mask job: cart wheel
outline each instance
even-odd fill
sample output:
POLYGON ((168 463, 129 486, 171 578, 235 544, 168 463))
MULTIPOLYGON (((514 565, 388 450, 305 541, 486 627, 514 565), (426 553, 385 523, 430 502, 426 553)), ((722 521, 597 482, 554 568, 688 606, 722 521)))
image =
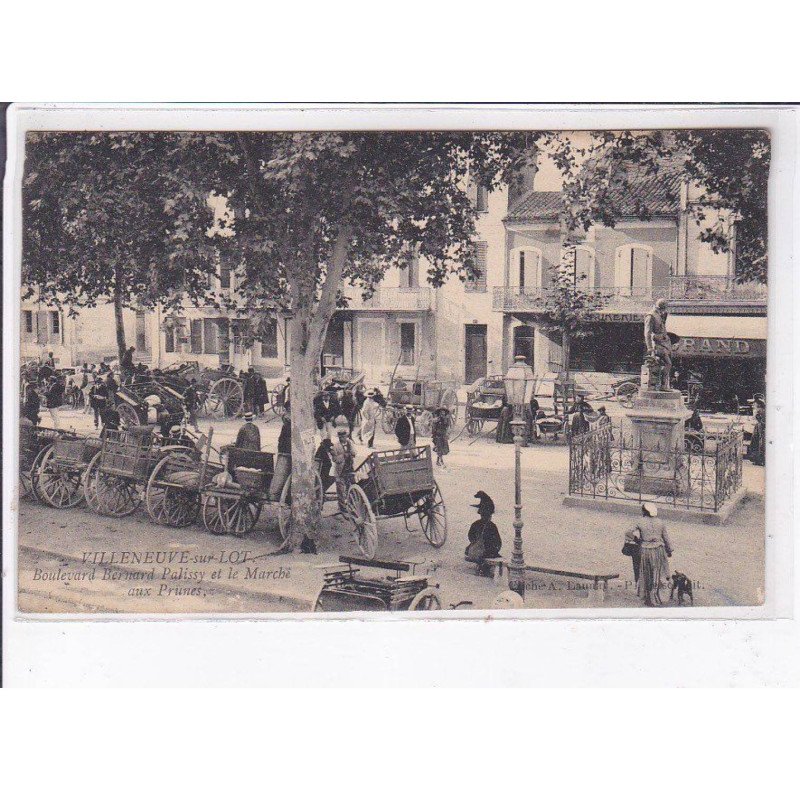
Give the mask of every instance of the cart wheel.
POLYGON ((241 384, 233 378, 225 377, 216 381, 211 385, 206 403, 206 408, 210 415, 219 418, 237 417, 241 412, 243 407, 243 390, 241 384))
POLYGON ((348 491, 347 502, 347 511, 354 526, 356 544, 363 555, 369 559, 374 558, 377 551, 378 539, 378 529, 375 515, 363 489, 357 485, 352 485, 348 491))
POLYGON ((429 410, 424 410, 415 423, 418 435, 425 437, 429 437, 432 433, 433 413, 429 410))
POLYGON ((116 517, 123 517, 134 513, 140 506, 143 498, 142 492, 136 483, 126 479, 104 474, 99 472, 96 484, 96 497, 100 512, 104 514, 116 517))
POLYGON ((81 486, 81 470, 73 469, 65 469, 55 462, 54 456, 55 452, 52 446, 47 449, 40 463, 37 472, 37 479, 38 493, 42 500, 53 507, 61 509, 74 507, 84 498, 81 486))
POLYGON ((92 459, 89 464, 82 477, 84 497, 89 508, 96 513, 102 513, 97 493, 97 487, 99 472, 99 463, 102 454, 99 451, 92 459))
POLYGON ((458 419, 459 403, 458 397, 456 393, 453 389, 446 389, 442 396, 441 405, 445 407, 450 411, 451 423, 454 426, 458 419))
POLYGON ((137 410, 129 404, 123 402, 117 405, 116 409, 119 415, 121 424, 125 427, 128 428, 139 425, 141 421, 137 410))
POLYGON ((30 480, 30 488, 31 496, 36 500, 43 503, 43 499, 39 491, 39 487, 38 470, 41 463, 48 452, 52 448, 52 444, 39 451, 36 456, 29 472, 30 480))
POLYGON ((381 425, 383 432, 387 434, 393 434, 398 415, 398 412, 396 408, 387 405, 383 410, 381 425))
POLYGON ((485 420, 473 417, 469 417, 467 423, 466 429, 468 434, 473 436, 479 434, 482 430, 484 425, 484 421, 485 420))
MULTIPOLYGON (((285 483, 281 493, 278 508, 279 522, 279 526, 282 542, 285 545, 291 537, 291 474, 285 483)), ((316 500, 319 508, 321 509, 324 503, 324 490, 321 478, 318 472, 315 475, 315 480, 316 500)))
POLYGON ((203 497, 203 521, 206 528, 215 535, 230 534, 240 537, 247 535, 253 529, 260 514, 260 505, 252 502, 243 497, 227 497, 211 494, 203 497))
POLYGON ((445 543, 447 536, 447 522, 446 507, 437 483, 434 481, 432 492, 419 502, 417 512, 419 516, 423 532, 432 546, 439 548, 445 543))
POLYGON ((285 416, 285 406, 284 402, 285 394, 285 387, 278 386, 269 392, 269 400, 271 409, 276 416, 281 417, 285 416))
POLYGON ((433 589, 423 589, 413 598, 408 609, 410 611, 423 611, 440 610, 442 606, 441 600, 437 592, 433 589))
POLYGON ((616 391, 616 397, 624 408, 631 408, 639 389, 638 385, 632 382, 626 382, 619 386, 616 391))
POLYGON ((146 510, 153 522, 174 527, 185 527, 196 521, 200 510, 200 496, 197 488, 187 487, 183 488, 167 484, 172 473, 180 469, 187 470, 197 470, 197 463, 192 459, 185 456, 171 454, 161 459, 151 474, 147 484, 145 495, 146 510))

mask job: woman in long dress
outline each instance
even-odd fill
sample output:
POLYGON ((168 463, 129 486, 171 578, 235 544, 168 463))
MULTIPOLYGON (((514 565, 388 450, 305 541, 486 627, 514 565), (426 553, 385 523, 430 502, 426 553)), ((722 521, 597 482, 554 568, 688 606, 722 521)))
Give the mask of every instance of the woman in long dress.
POLYGON ((643 503, 642 508, 642 516, 637 525, 625 532, 625 543, 638 543, 640 563, 637 590, 638 597, 642 597, 646 606, 661 605, 660 589, 667 584, 669 573, 668 558, 672 556, 672 547, 663 521, 657 519, 657 507, 651 503, 643 503))

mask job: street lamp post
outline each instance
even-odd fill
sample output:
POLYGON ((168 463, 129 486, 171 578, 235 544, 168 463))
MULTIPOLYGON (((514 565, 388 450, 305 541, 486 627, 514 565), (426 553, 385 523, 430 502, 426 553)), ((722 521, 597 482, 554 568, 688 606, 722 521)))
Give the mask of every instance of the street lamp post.
POLYGON ((515 477, 514 538, 511 562, 508 567, 509 577, 509 588, 524 598, 526 572, 522 539, 521 460, 521 449, 524 442, 524 431, 525 425, 524 408, 530 401, 535 382, 534 374, 522 355, 518 355, 505 376, 504 381, 507 399, 513 408, 514 416, 511 423, 515 448, 515 477))

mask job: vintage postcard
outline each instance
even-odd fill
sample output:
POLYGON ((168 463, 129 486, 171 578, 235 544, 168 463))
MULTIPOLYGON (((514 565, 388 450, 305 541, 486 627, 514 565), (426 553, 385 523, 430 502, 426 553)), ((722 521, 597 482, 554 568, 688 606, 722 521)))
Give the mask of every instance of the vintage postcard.
POLYGON ((185 112, 181 127, 104 120, 102 109, 73 111, 65 122, 54 108, 19 123, 7 177, 15 221, 14 278, 18 339, 4 343, 16 371, 14 452, 20 464, 11 508, 16 522, 16 604, 19 615, 242 614, 539 610, 681 610, 761 606, 765 601, 765 473, 768 459, 767 298, 773 267, 768 247, 772 137, 768 126, 603 127, 416 128, 271 125, 196 125, 185 112))

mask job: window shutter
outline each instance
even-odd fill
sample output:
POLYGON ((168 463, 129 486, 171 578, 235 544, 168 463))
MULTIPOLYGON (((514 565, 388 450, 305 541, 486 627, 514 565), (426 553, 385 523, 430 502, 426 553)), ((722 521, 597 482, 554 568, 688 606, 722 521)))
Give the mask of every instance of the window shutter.
POLYGON ((192 319, 190 325, 190 352, 194 354, 202 354, 203 350, 203 343, 202 339, 203 335, 203 321, 200 319, 192 319))

